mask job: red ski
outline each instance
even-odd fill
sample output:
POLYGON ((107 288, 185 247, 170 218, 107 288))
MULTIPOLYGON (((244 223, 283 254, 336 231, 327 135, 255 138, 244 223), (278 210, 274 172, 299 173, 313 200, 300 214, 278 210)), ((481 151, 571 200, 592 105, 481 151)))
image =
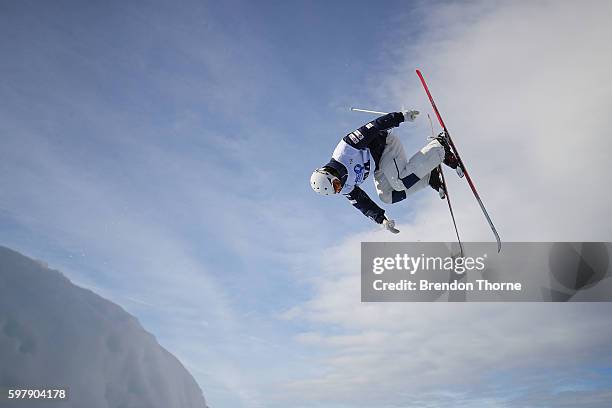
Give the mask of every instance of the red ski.
POLYGON ((469 174, 456 148, 449 132, 439 112, 427 85, 421 72, 417 68, 416 72, 426 92, 431 104, 440 124, 443 129, 455 156, 456 156, 467 181, 489 225, 496 239, 499 253, 501 250, 501 239, 481 199, 469 174))

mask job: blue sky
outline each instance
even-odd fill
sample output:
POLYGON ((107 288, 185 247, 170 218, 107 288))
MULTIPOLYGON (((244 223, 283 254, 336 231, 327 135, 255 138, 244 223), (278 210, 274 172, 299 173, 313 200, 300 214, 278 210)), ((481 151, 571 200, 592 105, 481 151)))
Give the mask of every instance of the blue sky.
MULTIPOLYGON (((510 364, 503 356, 476 364, 470 373, 462 356, 477 348, 449 354, 451 371, 423 376, 420 386, 404 396, 402 379, 420 372, 409 360, 388 364, 391 355, 372 352, 419 327, 424 340, 438 331, 423 315, 444 326, 450 310, 398 305, 360 305, 356 291, 359 241, 391 239, 341 199, 323 200, 312 193, 307 180, 313 168, 326 162, 338 139, 370 118, 347 110, 355 105, 384 110, 412 107, 428 111, 413 68, 422 67, 453 134, 463 135, 460 146, 503 237, 509 240, 611 240, 607 214, 612 200, 596 178, 583 175, 604 171, 610 90, 606 76, 612 61, 601 51, 608 25, 591 23, 611 10, 603 1, 583 10, 570 2, 530 3, 358 2, 184 2, 133 2, 19 1, 0 4, 0 138, 0 225, 2 244, 44 260, 74 280, 125 307, 193 372, 211 406, 256 407, 284 406, 297 398, 304 407, 350 407, 381 396, 362 382, 377 375, 388 382, 388 406, 405 406, 417 400, 445 407, 458 397, 436 384, 460 372, 478 377, 498 366, 515 374, 514 386, 523 385, 519 375, 534 367, 510 364), (355 376, 363 367, 390 367, 355 376), (391 325, 411 315, 413 324, 391 325)), ((565 314, 552 306, 527 305, 512 313, 493 306, 466 306, 468 319, 450 325, 453 337, 469 339, 469 326, 501 325, 498 341, 512 359, 559 358, 553 351, 604 350, 611 332, 603 330, 593 339, 578 335, 607 320, 607 305, 580 306, 565 314), (533 346, 529 339, 503 330, 507 327, 538 332, 549 341, 533 346), (539 326, 546 320, 573 340, 559 343, 539 326), (491 323, 490 314, 502 313, 508 319, 491 323), (527 313, 532 318, 516 323, 527 313)), ((400 222, 401 240, 453 240, 446 209, 427 191, 389 212, 400 222)), ((472 240, 491 238, 466 187, 453 180, 460 226, 472 240)), ((507 385, 492 391, 475 378, 464 406, 505 406, 507 385)), ((594 351, 560 367, 571 373, 588 371, 599 377, 591 383, 609 393, 600 380, 610 372, 588 368, 602 356, 594 351)), ((429 130, 425 119, 399 130, 408 151, 420 147, 429 130)), ((554 386, 568 391, 574 380, 570 374, 554 386)), ((553 394, 549 383, 534 381, 543 395, 553 394)), ((532 375, 540 379, 552 375, 547 370, 532 375)))

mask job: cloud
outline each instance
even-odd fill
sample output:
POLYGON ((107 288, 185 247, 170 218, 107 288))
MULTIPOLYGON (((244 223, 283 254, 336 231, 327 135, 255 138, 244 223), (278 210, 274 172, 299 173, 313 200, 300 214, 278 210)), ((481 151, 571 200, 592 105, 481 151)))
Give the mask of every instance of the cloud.
MULTIPOLYGON (((612 56, 605 52, 612 30, 607 22, 612 6, 605 1, 581 5, 574 2, 472 2, 464 4, 421 4, 417 11, 423 31, 414 44, 388 51, 397 61, 377 95, 392 95, 397 105, 429 107, 413 69, 421 68, 502 238, 508 241, 611 240, 608 212, 612 202, 612 193, 603 187, 608 172, 606 156, 612 145, 608 115, 612 86, 606 73, 612 70, 612 56)), ((585 406, 602 408, 611 388, 605 386, 586 391, 568 390, 585 374, 602 379, 590 367, 598 363, 609 364, 611 331, 607 327, 608 304, 363 304, 359 302, 359 242, 375 240, 454 240, 447 209, 434 194, 420 193, 411 203, 418 210, 404 217, 405 208, 397 206, 387 210, 400 219, 401 236, 392 238, 379 232, 354 236, 327 251, 316 279, 316 296, 288 310, 284 318, 310 321, 311 328, 295 338, 301 344, 323 351, 313 375, 286 383, 285 396, 302 396, 304 406, 324 403, 333 406, 458 406, 462 407, 556 406, 574 397, 585 406), (554 391, 560 383, 570 388, 565 392, 554 391)), ((465 240, 492 240, 492 236, 466 184, 449 175, 459 226, 465 240)), ((405 130, 407 150, 418 148, 430 130, 425 120, 415 129, 405 130)), ((395 38, 408 38, 402 25, 390 34, 395 38)))
MULTIPOLYGON (((594 364, 609 364, 611 351, 609 345, 612 331, 606 323, 610 308, 602 304, 485 304, 479 303, 457 304, 360 304, 358 268, 352 261, 340 269, 325 269, 315 297, 286 318, 311 321, 312 329, 297 336, 295 340, 307 348, 317 349, 323 354, 312 362, 318 368, 313 376, 287 382, 282 392, 287 398, 305 395, 304 405, 342 403, 354 406, 425 406, 455 406, 459 397, 447 398, 445 392, 457 393, 466 402, 464 406, 486 406, 488 400, 502 404, 506 399, 521 400, 531 393, 539 393, 552 400, 557 397, 552 389, 559 384, 574 384, 577 378, 593 374, 586 366, 594 364), (528 382, 524 380, 526 376, 534 377, 528 382)), ((333 253, 358 254, 359 242, 351 241, 333 249, 333 253)), ((593 394, 600 393, 599 386, 593 394)))
MULTIPOLYGON (((398 62, 404 73, 390 77, 387 88, 403 101, 408 96, 421 95, 420 104, 429 106, 413 72, 416 64, 423 70, 447 124, 503 237, 507 240, 607 239, 609 226, 599 221, 612 202, 612 195, 601 187, 601 175, 606 173, 605 152, 612 147, 609 136, 610 124, 606 113, 612 89, 604 74, 612 64, 612 57, 604 51, 610 31, 604 20, 611 10, 607 2, 592 2, 586 8, 571 2, 514 3, 503 2, 494 8, 478 2, 465 6, 444 6, 425 17, 423 40, 407 51, 405 60, 398 62)), ((459 224, 467 225, 468 231, 478 224, 478 231, 486 231, 486 225, 470 215, 480 210, 470 201, 468 189, 451 179, 459 217, 471 216, 459 224)), ((489 237, 480 233, 474 239, 489 237)))

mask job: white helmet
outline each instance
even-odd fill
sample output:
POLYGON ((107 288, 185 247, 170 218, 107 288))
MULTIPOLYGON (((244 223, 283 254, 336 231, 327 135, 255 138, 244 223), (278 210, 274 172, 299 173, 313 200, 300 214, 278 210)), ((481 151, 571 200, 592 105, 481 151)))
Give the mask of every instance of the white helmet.
POLYGON ((339 180, 337 177, 332 174, 325 168, 321 168, 315 170, 312 174, 310 179, 310 183, 313 190, 317 193, 324 195, 330 195, 335 194, 335 190, 333 184, 334 179, 339 180))

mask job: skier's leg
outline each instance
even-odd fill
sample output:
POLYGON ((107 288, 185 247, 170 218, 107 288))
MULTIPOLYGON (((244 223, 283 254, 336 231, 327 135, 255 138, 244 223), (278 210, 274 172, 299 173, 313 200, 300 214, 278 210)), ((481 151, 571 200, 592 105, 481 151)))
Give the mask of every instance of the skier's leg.
POLYGON ((436 140, 432 140, 409 159, 403 171, 400 168, 400 175, 404 177, 411 174, 415 174, 419 179, 423 178, 444 161, 445 153, 443 146, 436 140))
POLYGON ((400 178, 399 169, 404 166, 406 161, 403 147, 395 135, 390 134, 387 137, 386 143, 377 168, 374 174, 374 181, 377 192, 381 200, 386 203, 394 203, 402 200, 406 197, 405 188, 400 178))
POLYGON ((406 156, 402 145, 397 137, 390 135, 387 139, 387 145, 383 154, 387 153, 393 156, 393 160, 394 168, 383 168, 386 174, 392 173, 397 181, 401 183, 401 187, 393 185, 398 191, 402 186, 407 195, 411 194, 425 187, 429 184, 430 172, 439 165, 444 158, 444 148, 437 140, 433 140, 416 153, 407 161, 406 156))
POLYGON ((376 190, 380 199, 385 203, 391 204, 392 203, 396 203, 406 198, 406 192, 403 188, 400 190, 394 189, 386 175, 381 171, 379 170, 374 173, 374 181, 376 190))
POLYGON ((392 198, 394 190, 387 178, 383 172, 377 169, 374 174, 374 182, 376 190, 380 199, 385 203, 391 203, 393 202, 392 198))
POLYGON ((429 186, 439 193, 440 197, 444 199, 446 195, 445 187, 443 184, 442 176, 440 172, 441 168, 436 166, 431 172, 429 178, 429 186))
POLYGON ((463 170, 459 164, 459 161, 455 154, 452 151, 448 137, 448 135, 445 130, 439 134, 436 138, 444 148, 445 152, 445 157, 443 163, 449 167, 455 170, 460 178, 464 176, 463 170))
POLYGON ((392 134, 388 134, 385 147, 381 156, 378 171, 383 172, 392 188, 398 191, 406 189, 401 180, 400 170, 404 168, 407 162, 404 150, 402 145, 398 138, 392 134))

